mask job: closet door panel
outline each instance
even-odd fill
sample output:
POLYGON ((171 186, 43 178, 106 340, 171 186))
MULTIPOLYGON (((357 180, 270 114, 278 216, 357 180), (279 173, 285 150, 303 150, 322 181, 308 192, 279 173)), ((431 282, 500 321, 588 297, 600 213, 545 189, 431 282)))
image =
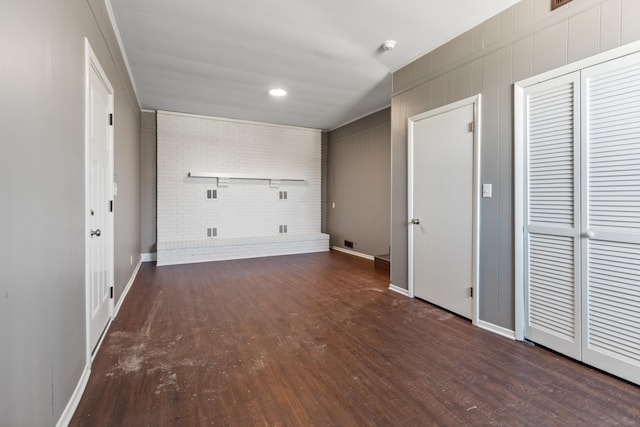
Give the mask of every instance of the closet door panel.
POLYGON ((640 383, 640 54, 634 54, 583 70, 581 83, 583 104, 582 151, 582 234, 584 239, 582 247, 583 268, 582 273, 583 301, 583 361, 635 382, 640 383))
POLYGON ((579 176, 579 73, 573 73, 550 80, 525 89, 524 127, 525 131, 525 258, 525 336, 531 340, 575 358, 580 359, 580 291, 578 286, 580 275, 579 261, 579 176))

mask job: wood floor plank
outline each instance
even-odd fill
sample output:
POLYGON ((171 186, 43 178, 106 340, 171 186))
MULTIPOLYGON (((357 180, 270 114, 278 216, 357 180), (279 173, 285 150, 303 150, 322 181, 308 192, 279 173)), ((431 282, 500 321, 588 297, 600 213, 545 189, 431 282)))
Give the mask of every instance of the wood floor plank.
POLYGON ((640 388, 541 348, 518 343, 472 326, 469 322, 429 304, 388 291, 388 272, 374 268, 372 262, 335 252, 162 267, 145 263, 93 363, 90 380, 72 421, 71 426, 163 426, 167 425, 282 426, 331 425, 335 426, 494 425, 640 425, 640 388))

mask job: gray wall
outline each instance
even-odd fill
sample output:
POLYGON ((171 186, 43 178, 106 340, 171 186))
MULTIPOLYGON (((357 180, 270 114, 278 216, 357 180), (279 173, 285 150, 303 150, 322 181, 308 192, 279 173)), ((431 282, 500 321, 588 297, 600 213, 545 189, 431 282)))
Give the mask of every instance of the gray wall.
POLYGON ((389 233, 390 215, 390 138, 391 124, 390 107, 329 132, 328 138, 327 219, 327 232, 331 235, 331 246, 344 247, 344 239, 354 242, 354 251, 374 256, 388 253, 390 237, 389 233), (335 201, 335 209, 331 206, 335 201))
POLYGON ((513 217, 513 121, 512 88, 514 82, 627 43, 640 39, 640 0, 575 0, 551 13, 549 0, 522 0, 521 2, 394 73, 393 77, 392 118, 392 201, 391 228, 392 252, 391 283, 407 289, 407 167, 406 135, 407 117, 480 93, 482 97, 481 183, 493 183, 494 198, 481 199, 480 250, 480 319, 513 330, 514 326, 513 217))
POLYGON ((157 205, 156 201, 157 157, 157 144, 156 111, 142 111, 141 144, 141 241, 141 247, 142 253, 156 253, 156 247, 157 237, 156 226, 157 222, 156 209, 157 205))
POLYGON ((328 233, 327 228, 327 212, 328 208, 327 199, 328 166, 328 132, 322 130, 321 141, 321 233, 328 233))
POLYGON ((85 366, 85 353, 84 212, 84 36, 88 37, 115 90, 115 168, 119 190, 115 205, 115 275, 116 295, 120 295, 133 270, 130 257, 136 261, 140 250, 139 110, 102 0, 31 0, 27 1, 4 1, 0 15, 0 128, 2 132, 0 147, 0 400, 0 424, 8 426, 48 426, 56 423, 76 386, 85 366))

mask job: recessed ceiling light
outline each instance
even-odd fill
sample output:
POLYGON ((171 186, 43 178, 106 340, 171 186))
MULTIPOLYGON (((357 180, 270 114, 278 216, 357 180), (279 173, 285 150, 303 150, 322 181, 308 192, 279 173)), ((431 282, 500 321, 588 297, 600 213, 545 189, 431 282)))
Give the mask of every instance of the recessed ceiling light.
POLYGON ((273 96, 280 97, 282 97, 286 95, 287 94, 286 90, 285 90, 281 88, 274 88, 270 90, 269 89, 269 94, 273 96))

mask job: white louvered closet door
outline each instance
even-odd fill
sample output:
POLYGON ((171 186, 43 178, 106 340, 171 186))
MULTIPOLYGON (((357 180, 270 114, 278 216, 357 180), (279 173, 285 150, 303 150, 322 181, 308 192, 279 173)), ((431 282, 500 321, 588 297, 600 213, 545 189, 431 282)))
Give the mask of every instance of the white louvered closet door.
POLYGON ((582 70, 583 125, 582 130, 582 196, 583 200, 582 215, 583 231, 582 260, 583 264, 582 279, 583 294, 582 305, 584 313, 582 327, 583 361, 587 363, 640 384, 640 54, 635 54, 582 70))
POLYGON ((579 193, 580 171, 579 141, 580 123, 580 73, 576 72, 525 88, 525 182, 525 234, 525 335, 529 339, 577 359, 581 356, 580 318, 580 212, 579 193))

